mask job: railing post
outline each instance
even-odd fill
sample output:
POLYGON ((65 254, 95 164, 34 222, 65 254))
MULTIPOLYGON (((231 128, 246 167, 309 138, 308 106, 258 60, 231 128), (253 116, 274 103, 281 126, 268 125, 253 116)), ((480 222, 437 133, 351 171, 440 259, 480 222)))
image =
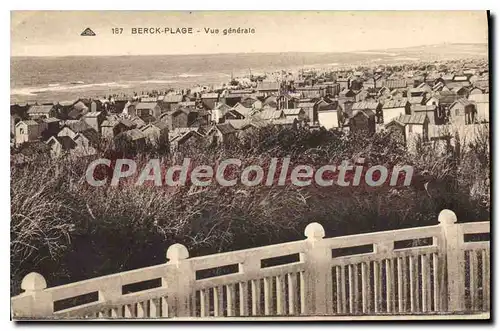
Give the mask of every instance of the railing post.
POLYGON ((195 275, 191 267, 191 264, 188 259, 189 255, 188 249, 184 245, 178 244, 174 244, 169 247, 166 254, 168 260, 167 265, 172 265, 173 267, 167 269, 167 273, 163 279, 164 286, 166 286, 168 291, 167 300, 169 307, 169 311, 171 311, 173 316, 171 317, 190 317, 192 313, 192 290, 195 279, 195 275))
POLYGON ((457 217, 453 211, 445 209, 438 215, 438 220, 442 228, 443 238, 444 242, 441 250, 444 256, 446 277, 441 287, 446 290, 445 298, 447 302, 447 310, 451 312, 455 312, 464 310, 465 283, 465 277, 464 252, 462 248, 463 240, 463 234, 457 222, 457 217))
POLYGON ((25 292, 16 297, 13 298, 12 303, 12 308, 14 317, 45 318, 50 318, 53 313, 53 303, 51 294, 46 292, 47 285, 43 276, 35 272, 31 272, 22 279, 21 287, 25 292))
POLYGON ((307 246, 305 252, 305 262, 306 266, 305 277, 305 302, 303 304, 305 309, 304 313, 310 315, 324 315, 331 314, 333 307, 333 299, 331 266, 332 256, 331 250, 326 246, 324 241, 325 231, 321 224, 317 223, 310 223, 306 228, 304 233, 307 238, 306 240, 307 246))

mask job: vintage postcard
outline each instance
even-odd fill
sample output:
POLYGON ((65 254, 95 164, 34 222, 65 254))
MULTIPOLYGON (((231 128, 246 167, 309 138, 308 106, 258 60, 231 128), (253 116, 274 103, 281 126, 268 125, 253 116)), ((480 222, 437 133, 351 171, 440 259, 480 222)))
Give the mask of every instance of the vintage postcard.
POLYGON ((257 320, 490 319, 490 222, 491 200, 489 17, 488 11, 15 11, 11 13, 10 135, 11 207, 11 319, 70 319, 257 320))

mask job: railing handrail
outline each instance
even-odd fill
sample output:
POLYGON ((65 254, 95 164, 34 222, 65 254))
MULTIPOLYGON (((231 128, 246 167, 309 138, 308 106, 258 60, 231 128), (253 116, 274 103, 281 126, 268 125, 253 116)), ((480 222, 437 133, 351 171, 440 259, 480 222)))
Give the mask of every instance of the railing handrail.
MULTIPOLYGON (((177 244, 170 246, 167 252, 168 262, 148 267, 108 275, 49 288, 41 275, 32 273, 24 278, 22 288, 26 291, 11 298, 13 305, 27 306, 30 296, 52 307, 44 310, 49 313, 53 312, 53 302, 95 292, 99 292, 99 299, 93 305, 114 304, 135 297, 122 294, 122 286, 160 278, 163 286, 152 290, 152 294, 155 290, 162 291, 168 288, 172 297, 176 297, 177 292, 187 292, 225 284, 250 280, 254 277, 267 277, 276 273, 285 273, 308 269, 316 270, 316 277, 323 278, 322 272, 333 265, 365 262, 409 254, 420 254, 446 252, 453 248, 457 251, 447 257, 450 269, 457 258, 461 264, 458 251, 466 249, 484 249, 490 245, 483 242, 464 243, 463 234, 489 233, 490 229, 490 221, 463 223, 456 223, 456 217, 453 212, 445 210, 440 215, 439 220, 440 224, 434 225, 326 238, 323 227, 317 223, 312 223, 305 229, 306 239, 234 251, 189 258, 189 253, 183 245, 177 244), (196 271, 221 267, 238 264, 240 270, 234 273, 197 280, 195 275, 196 271), (262 269, 260 265, 261 260, 299 253, 300 261, 262 269), (334 249, 360 246, 373 244, 373 252, 334 257, 328 251, 334 249), (423 238, 433 238, 432 245, 413 247, 394 250, 394 242, 421 239, 423 238), (187 278, 183 280, 174 278, 183 271, 187 278)), ((458 290, 458 284, 454 284, 455 288, 451 289, 452 296, 458 290)), ((77 311, 78 307, 66 309, 68 312, 77 311)), ((185 309, 190 305, 184 301, 185 309)), ((324 282, 332 282, 325 278, 324 282)), ((460 281, 462 276, 458 275, 460 281)))

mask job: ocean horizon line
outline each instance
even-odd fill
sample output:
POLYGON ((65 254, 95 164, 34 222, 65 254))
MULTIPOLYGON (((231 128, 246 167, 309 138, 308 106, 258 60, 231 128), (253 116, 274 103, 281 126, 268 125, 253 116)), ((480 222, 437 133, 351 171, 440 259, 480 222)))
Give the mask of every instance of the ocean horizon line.
POLYGON ((101 55, 97 54, 67 55, 11 55, 10 58, 61 58, 84 57, 98 58, 99 57, 138 57, 145 56, 143 57, 154 56, 203 56, 232 55, 241 54, 245 55, 252 54, 250 55, 269 54, 340 54, 353 53, 376 52, 387 52, 399 50, 404 50, 421 47, 450 46, 468 45, 481 46, 487 46, 489 43, 439 43, 437 44, 424 44, 402 47, 379 49, 366 49, 342 51, 279 51, 257 52, 231 52, 209 53, 194 53, 158 54, 103 54, 101 55))

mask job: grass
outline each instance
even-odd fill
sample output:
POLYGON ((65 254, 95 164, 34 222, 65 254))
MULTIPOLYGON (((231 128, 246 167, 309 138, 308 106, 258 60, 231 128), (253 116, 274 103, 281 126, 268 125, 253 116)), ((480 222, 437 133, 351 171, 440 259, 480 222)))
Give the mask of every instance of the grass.
MULTIPOLYGON (((257 130, 232 145, 220 148, 200 143, 186 146, 175 155, 162 155, 166 161, 179 163, 185 157, 191 157, 195 164, 217 164, 220 160, 234 157, 244 160, 244 165, 255 163, 266 165, 272 157, 290 157, 293 164, 304 163, 316 166, 364 157, 369 163, 385 165, 408 164, 416 168, 413 184, 409 187, 383 188, 376 190, 332 187, 323 189, 315 186, 298 188, 288 184, 283 187, 245 186, 222 187, 215 184, 197 192, 188 187, 169 187, 135 186, 126 181, 118 187, 92 187, 85 184, 86 165, 98 157, 117 154, 106 152, 87 160, 66 158, 54 160, 38 158, 22 166, 12 165, 11 195, 12 199, 11 241, 12 293, 18 293, 21 277, 34 270, 45 276, 51 286, 165 262, 165 252, 170 245, 177 242, 186 245, 194 256, 302 239, 305 226, 311 222, 319 222, 324 226, 327 236, 332 236, 436 224, 439 211, 445 208, 455 210, 461 222, 488 219, 490 207, 489 193, 490 179, 489 130, 482 130, 464 146, 450 149, 443 154, 434 148, 423 146, 417 155, 410 153, 388 133, 379 133, 372 137, 324 131, 289 130, 270 127, 257 130)), ((158 157, 157 153, 147 152, 134 156, 137 162, 142 165, 151 157, 158 157)))

